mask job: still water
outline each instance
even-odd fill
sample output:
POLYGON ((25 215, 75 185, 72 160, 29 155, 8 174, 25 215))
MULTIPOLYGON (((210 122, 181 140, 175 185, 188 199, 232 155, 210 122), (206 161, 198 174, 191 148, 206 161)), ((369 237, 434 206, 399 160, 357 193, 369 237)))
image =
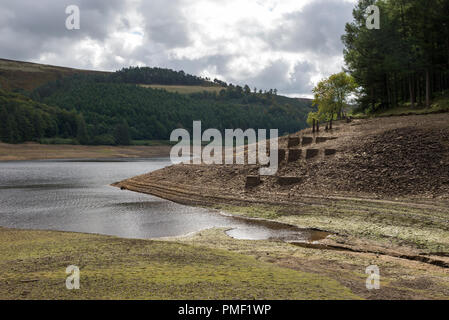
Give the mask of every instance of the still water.
POLYGON ((131 238, 154 238, 184 235, 206 229, 217 227, 229 228, 228 235, 235 238, 256 240, 274 238, 309 240, 314 237, 313 232, 289 227, 279 224, 265 223, 222 215, 216 211, 181 205, 149 195, 125 191, 110 186, 111 183, 159 169, 171 164, 168 158, 129 161, 125 160, 89 161, 32 161, 0 162, 0 226, 12 228, 55 230, 103 234, 131 238))

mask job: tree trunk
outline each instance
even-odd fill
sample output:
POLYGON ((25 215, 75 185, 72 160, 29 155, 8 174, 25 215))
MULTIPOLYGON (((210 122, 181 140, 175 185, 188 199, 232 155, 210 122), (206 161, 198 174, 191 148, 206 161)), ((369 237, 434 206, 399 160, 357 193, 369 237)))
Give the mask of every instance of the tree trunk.
POLYGON ((426 72, 426 108, 429 108, 430 106, 430 77, 429 70, 427 67, 426 72))
POLYGON ((413 110, 414 106, 414 93, 412 77, 410 74, 409 80, 409 84, 410 98, 411 107, 413 110))
POLYGON ((312 133, 315 133, 315 119, 313 119, 313 126, 312 133))

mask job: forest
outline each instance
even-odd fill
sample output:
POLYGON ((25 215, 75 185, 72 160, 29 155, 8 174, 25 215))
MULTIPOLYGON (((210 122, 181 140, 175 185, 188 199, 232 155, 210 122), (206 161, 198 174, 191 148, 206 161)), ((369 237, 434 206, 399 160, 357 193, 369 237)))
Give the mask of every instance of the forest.
POLYGON ((265 91, 232 85, 216 79, 212 81, 169 69, 132 67, 108 74, 77 74, 50 82, 25 95, 1 93, 4 100, 0 111, 8 117, 2 117, 2 131, 0 139, 5 142, 42 141, 42 138, 54 137, 64 139, 72 139, 74 143, 100 145, 126 145, 138 140, 168 140, 172 130, 183 127, 191 132, 193 120, 201 120, 204 128, 216 128, 223 131, 227 128, 279 129, 280 134, 298 131, 306 126, 307 115, 312 106, 306 101, 279 96, 274 88, 265 91), (224 88, 218 92, 201 92, 189 94, 172 93, 162 89, 142 88, 141 84, 218 86, 224 88))
POLYGON ((41 103, 32 100, 25 96, 15 93, 8 92, 0 89, 0 141, 11 143, 15 143, 27 141, 39 141, 44 138, 59 137, 72 137, 76 138, 78 133, 78 128, 82 126, 82 118, 75 112, 68 111, 57 107, 51 107, 41 103))
POLYGON ((342 38, 345 47, 344 56, 347 67, 347 72, 353 76, 356 82, 360 86, 359 99, 359 111, 375 112, 406 104, 412 109, 420 106, 429 107, 433 99, 444 94, 449 87, 449 0, 360 0, 353 11, 354 21, 346 25, 346 31, 342 38), (380 29, 370 29, 366 27, 367 7, 374 4, 380 8, 380 29))

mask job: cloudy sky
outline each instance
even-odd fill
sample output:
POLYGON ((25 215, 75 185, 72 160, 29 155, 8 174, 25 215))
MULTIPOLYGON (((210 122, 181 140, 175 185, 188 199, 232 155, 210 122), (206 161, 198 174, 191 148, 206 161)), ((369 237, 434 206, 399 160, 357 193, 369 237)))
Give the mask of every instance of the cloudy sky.
POLYGON ((277 88, 280 93, 296 96, 309 96, 314 83, 332 73, 340 71, 343 65, 341 37, 345 23, 350 21, 355 0, 139 0, 0 0, 0 57, 4 58, 79 68, 113 71, 131 65, 166 67, 198 75, 221 79, 232 83, 265 89, 277 88), (68 5, 77 5, 80 10, 80 30, 69 30, 65 27, 67 16, 65 10, 68 5))

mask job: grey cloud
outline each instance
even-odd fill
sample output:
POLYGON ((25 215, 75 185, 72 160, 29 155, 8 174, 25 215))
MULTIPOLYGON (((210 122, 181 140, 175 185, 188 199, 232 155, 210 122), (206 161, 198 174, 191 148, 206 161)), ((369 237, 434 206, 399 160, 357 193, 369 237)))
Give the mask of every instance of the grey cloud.
POLYGON ((350 21, 353 4, 340 0, 316 0, 303 7, 301 11, 285 14, 280 22, 279 27, 269 32, 264 31, 265 27, 258 24, 258 20, 249 16, 234 26, 240 40, 255 41, 255 47, 263 43, 263 51, 281 54, 287 52, 297 52, 306 57, 307 61, 296 64, 292 73, 291 62, 284 59, 275 59, 256 75, 251 74, 236 76, 237 72, 230 67, 232 60, 241 57, 253 58, 259 52, 246 52, 228 53, 229 39, 215 38, 199 31, 198 21, 192 21, 183 10, 187 5, 192 4, 192 0, 143 0, 137 8, 130 8, 131 2, 120 0, 41 0, 32 2, 28 0, 0 1, 0 57, 10 59, 35 61, 44 55, 48 57, 46 63, 62 64, 66 66, 88 68, 94 67, 109 70, 114 70, 139 63, 151 66, 166 67, 194 74, 212 68, 228 82, 236 84, 246 84, 264 89, 276 88, 283 93, 310 93, 311 86, 310 79, 317 72, 316 67, 321 59, 325 63, 331 58, 342 54, 342 46, 340 39, 346 21, 350 21), (108 36, 112 31, 130 32, 135 23, 125 14, 132 9, 136 9, 144 17, 144 36, 142 45, 132 50, 126 49, 119 40, 109 41, 108 36), (197 59, 186 57, 179 60, 172 55, 170 49, 188 47, 193 44, 193 37, 199 37, 206 47, 214 48, 213 53, 197 59), (65 9, 70 4, 79 5, 81 12, 81 30, 75 32, 66 30, 65 25, 66 16, 65 9), (80 41, 87 38, 92 39, 94 44, 105 49, 100 62, 94 60, 89 51, 78 51, 80 41))
POLYGON ((311 89, 310 76, 316 71, 313 65, 308 62, 299 62, 294 66, 294 70, 292 74, 289 73, 290 65, 287 61, 280 60, 273 61, 259 73, 245 80, 250 86, 264 89, 275 88, 281 93, 286 94, 291 94, 296 93, 305 94, 309 93, 311 89))
POLYGON ((31 59, 36 58, 45 51, 48 43, 54 40, 70 39, 72 41, 78 41, 86 37, 100 41, 104 40, 108 35, 117 17, 123 11, 124 1, 116 0, 103 1, 99 0, 75 0, 63 1, 45 0, 33 1, 15 0, 17 1, 0 2, 0 12, 6 12, 4 19, 0 19, 0 56, 13 59, 31 59), (76 5, 80 7, 81 25, 81 30, 71 31, 66 29, 65 22, 68 16, 65 12, 66 7, 70 5, 76 5))
POLYGON ((316 0, 303 7, 301 11, 285 14, 279 28, 267 35, 267 40, 272 46, 281 50, 296 52, 307 52, 332 56, 342 53, 343 47, 340 38, 344 31, 345 23, 351 20, 352 9, 354 5, 348 2, 335 0, 316 0))
POLYGON ((145 19, 146 27, 145 29, 149 39, 154 42, 161 44, 166 48, 187 47, 191 42, 189 31, 189 21, 182 11, 183 7, 183 0, 153 0, 151 1, 143 1, 140 9, 145 19))

